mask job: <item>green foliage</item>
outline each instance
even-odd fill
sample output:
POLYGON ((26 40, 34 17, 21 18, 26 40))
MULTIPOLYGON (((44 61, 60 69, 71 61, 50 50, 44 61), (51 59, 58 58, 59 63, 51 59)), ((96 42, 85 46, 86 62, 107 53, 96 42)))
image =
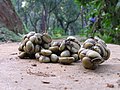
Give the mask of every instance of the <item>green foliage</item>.
POLYGON ((89 9, 89 12, 87 14, 87 18, 90 18, 91 15, 95 14, 95 16, 98 16, 99 20, 100 21, 96 22, 95 26, 94 24, 92 28, 88 27, 89 28, 84 29, 84 35, 85 33, 87 37, 88 36, 92 34, 95 29, 96 32, 92 35, 97 35, 99 36, 108 43, 113 43, 120 44, 120 29, 119 31, 120 25, 120 13, 119 15, 120 9, 120 0, 108 0, 110 1, 106 0, 75 0, 76 2, 88 9, 89 9), (97 27, 101 26, 100 27, 100 28, 97 27))
POLYGON ((113 40, 113 38, 107 34, 102 35, 100 34, 99 33, 99 37, 102 39, 107 43, 114 43, 113 40))
POLYGON ((119 29, 120 26, 118 27, 114 30, 112 29, 108 29, 104 30, 104 34, 100 34, 99 32, 94 35, 97 36, 98 36, 102 39, 107 43, 111 43, 120 44, 120 27, 119 29))
POLYGON ((113 42, 117 44, 120 44, 120 25, 114 29, 111 33, 110 35, 113 37, 113 42))
POLYGON ((65 33, 63 29, 59 28, 54 28, 56 29, 52 30, 53 32, 53 36, 56 37, 63 37, 61 36, 65 35, 65 33))
POLYGON ((75 2, 80 4, 81 5, 87 6, 85 5, 92 1, 94 0, 75 0, 75 2))
POLYGON ((6 41, 13 41, 11 42, 21 41, 21 37, 17 35, 13 32, 8 30, 9 29, 4 28, 0 28, 0 41, 3 41, 1 42, 6 41))
POLYGON ((68 37, 68 35, 64 35, 66 36, 55 37, 57 36, 52 36, 52 39, 56 40, 59 39, 64 39, 68 37))
POLYGON ((101 38, 107 43, 114 43, 112 37, 108 35, 104 34, 101 38))
POLYGON ((25 24, 26 23, 23 23, 24 27, 24 33, 28 33, 29 31, 29 30, 25 24))
POLYGON ((119 37, 120 39, 120 29, 119 31, 120 25, 120 13, 119 15, 120 9, 120 0, 16 0, 12 0, 16 8, 16 11, 18 11, 24 23, 25 31, 26 32, 32 31, 33 30, 37 30, 37 32, 41 32, 42 31, 41 28, 44 24, 47 31, 50 27, 49 33, 55 38, 60 38, 64 36, 68 31, 69 30, 73 31, 76 34, 78 31, 80 35, 81 36, 85 37, 83 36, 89 37, 94 35, 93 32, 93 31, 97 31, 95 33, 95 35, 98 35, 106 41, 106 42, 111 43, 118 43, 120 42, 119 37), (98 23, 93 26, 89 26, 89 18, 91 18, 93 14, 97 17, 99 18, 99 19, 98 23), (26 2, 26 6, 25 4, 24 7, 21 7, 24 1, 26 2), (53 30, 51 30, 51 28, 56 28, 53 30), (77 3, 78 5, 78 6, 76 5, 77 3), (42 20, 45 19, 45 21, 42 20))

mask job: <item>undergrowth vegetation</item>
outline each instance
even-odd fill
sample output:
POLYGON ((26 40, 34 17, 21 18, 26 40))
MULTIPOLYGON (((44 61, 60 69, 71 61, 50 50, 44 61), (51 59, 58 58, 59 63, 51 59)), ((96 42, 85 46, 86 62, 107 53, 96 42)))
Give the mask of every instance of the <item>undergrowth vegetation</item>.
POLYGON ((21 41, 21 36, 19 35, 17 35, 13 32, 3 27, 4 28, 0 28, 0 41, 2 42, 9 41, 16 42, 21 41))

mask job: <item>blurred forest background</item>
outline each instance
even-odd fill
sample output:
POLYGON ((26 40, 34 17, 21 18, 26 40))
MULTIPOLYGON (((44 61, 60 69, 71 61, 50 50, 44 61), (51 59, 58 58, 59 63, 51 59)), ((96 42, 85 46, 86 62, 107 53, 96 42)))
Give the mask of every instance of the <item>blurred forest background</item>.
POLYGON ((120 44, 120 0, 0 0, 0 41, 8 41, 6 40, 15 41, 19 41, 22 35, 23 35, 31 31, 33 31, 41 33, 47 32, 48 33, 53 37, 51 38, 63 38, 69 35, 77 35, 81 37, 89 37, 97 35, 108 43, 111 43, 120 44), (95 21, 94 23, 89 20, 94 16, 95 17, 95 21))

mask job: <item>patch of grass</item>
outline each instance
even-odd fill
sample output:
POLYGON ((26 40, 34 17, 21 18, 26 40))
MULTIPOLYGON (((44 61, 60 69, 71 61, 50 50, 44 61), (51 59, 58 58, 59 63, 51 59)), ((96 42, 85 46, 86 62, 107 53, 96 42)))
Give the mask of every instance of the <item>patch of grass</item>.
POLYGON ((107 43, 113 43, 113 38, 110 36, 105 34, 100 38, 102 39, 107 43))
POLYGON ((110 35, 106 34, 102 35, 99 33, 97 33, 94 35, 99 37, 107 43, 114 43, 113 40, 113 39, 110 35))
POLYGON ((63 39, 69 37, 67 36, 61 36, 57 37, 55 36, 51 36, 53 40, 54 39, 63 39))
POLYGON ((4 28, 0 28, 0 41, 4 42, 5 41, 9 41, 16 42, 21 41, 22 37, 18 35, 17 36, 14 32, 10 31, 7 29, 3 27, 4 28))

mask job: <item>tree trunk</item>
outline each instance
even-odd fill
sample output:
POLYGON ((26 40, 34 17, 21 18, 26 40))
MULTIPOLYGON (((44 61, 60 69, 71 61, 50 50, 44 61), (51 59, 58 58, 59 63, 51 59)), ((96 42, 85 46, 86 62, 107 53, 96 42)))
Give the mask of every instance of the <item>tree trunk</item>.
POLYGON ((81 6, 81 20, 82 24, 81 22, 82 26, 82 30, 84 27, 84 21, 83 10, 83 6, 81 6))
POLYGON ((21 20, 15 11, 15 10, 12 4, 11 0, 0 0, 0 22, 3 23, 4 26, 6 27, 10 30, 16 33, 17 35, 17 33, 21 33, 22 34, 24 30, 24 28, 23 24, 21 20))
POLYGON ((42 12, 42 16, 41 20, 42 18, 41 23, 41 27, 42 33, 44 33, 46 28, 45 21, 44 9, 42 12))

